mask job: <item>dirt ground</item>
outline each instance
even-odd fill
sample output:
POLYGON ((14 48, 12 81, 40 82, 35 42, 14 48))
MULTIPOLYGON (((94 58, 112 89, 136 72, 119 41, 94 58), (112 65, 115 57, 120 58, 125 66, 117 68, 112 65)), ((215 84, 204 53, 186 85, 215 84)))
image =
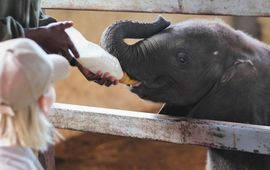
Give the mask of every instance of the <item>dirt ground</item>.
MULTIPOLYGON (((61 130, 67 139, 56 146, 56 162, 57 170, 203 170, 205 166, 206 154, 206 149, 201 147, 184 145, 179 145, 161 142, 145 140, 141 140, 133 138, 121 137, 97 134, 89 133, 83 133, 65 130, 61 130)), ((97 85, 91 82, 87 82, 76 69, 73 69, 69 78, 56 84, 57 96, 57 102, 68 103, 90 106, 111 108, 127 110, 140 111, 155 113, 159 110, 160 104, 153 103, 141 100, 135 95, 130 93, 125 86, 121 85, 108 88, 97 85)), ((79 30, 92 42, 98 43, 101 35, 105 28, 118 20, 125 19, 131 19, 147 21, 152 21, 158 14, 119 13, 109 12, 63 11, 49 10, 46 12, 59 20, 71 20, 75 22, 75 27, 79 30)), ((192 18, 198 18, 198 16, 176 15, 162 14, 173 23, 192 18)), ((263 25, 264 30, 263 34, 270 39, 268 34, 270 25, 269 19, 263 18, 259 21, 269 23, 263 25)), ((228 23, 230 23, 230 17, 221 17, 228 23)), ((199 16, 206 18, 216 18, 212 16, 199 16)), ((268 39, 264 39, 266 42, 268 39)))
POLYGON ((120 137, 88 133, 84 133, 76 137, 70 138, 65 142, 56 147, 56 160, 57 170, 134 170, 204 170, 206 155, 206 148, 184 145, 179 145, 162 142, 134 139, 135 138, 120 137))

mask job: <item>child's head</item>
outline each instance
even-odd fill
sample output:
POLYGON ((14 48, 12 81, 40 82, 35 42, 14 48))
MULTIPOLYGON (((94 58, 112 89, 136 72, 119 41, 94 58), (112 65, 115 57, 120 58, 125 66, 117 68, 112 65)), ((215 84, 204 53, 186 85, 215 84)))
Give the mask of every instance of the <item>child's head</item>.
POLYGON ((54 143, 54 137, 56 132, 48 121, 45 115, 48 111, 55 99, 55 94, 53 84, 55 80, 63 79, 67 76, 69 69, 69 65, 66 59, 57 55, 47 55, 37 44, 30 40, 24 39, 16 39, 0 43, 0 139, 7 145, 17 145, 25 147, 30 147, 39 150, 46 150, 48 143, 54 143))

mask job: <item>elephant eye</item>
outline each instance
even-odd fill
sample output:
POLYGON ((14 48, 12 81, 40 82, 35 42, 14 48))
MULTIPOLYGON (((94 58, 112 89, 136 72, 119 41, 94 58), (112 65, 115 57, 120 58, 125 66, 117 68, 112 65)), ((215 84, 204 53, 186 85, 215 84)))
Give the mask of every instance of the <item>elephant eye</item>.
POLYGON ((177 54, 177 58, 176 59, 178 63, 183 64, 187 64, 188 60, 186 53, 182 52, 181 52, 177 54))

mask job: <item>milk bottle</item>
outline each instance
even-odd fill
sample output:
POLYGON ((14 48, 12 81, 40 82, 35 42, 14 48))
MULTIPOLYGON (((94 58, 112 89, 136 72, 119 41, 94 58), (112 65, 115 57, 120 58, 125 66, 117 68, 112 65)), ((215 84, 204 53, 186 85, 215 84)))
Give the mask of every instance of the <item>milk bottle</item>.
POLYGON ((80 56, 78 60, 81 64, 82 65, 87 68, 94 73, 97 73, 97 71, 102 71, 102 73, 108 72, 111 75, 118 79, 120 83, 131 85, 137 83, 137 81, 130 79, 126 73, 124 73, 117 58, 113 56, 106 51, 98 45, 89 41, 77 30, 73 27, 72 27, 65 30, 66 32, 69 36, 76 48, 80 56))

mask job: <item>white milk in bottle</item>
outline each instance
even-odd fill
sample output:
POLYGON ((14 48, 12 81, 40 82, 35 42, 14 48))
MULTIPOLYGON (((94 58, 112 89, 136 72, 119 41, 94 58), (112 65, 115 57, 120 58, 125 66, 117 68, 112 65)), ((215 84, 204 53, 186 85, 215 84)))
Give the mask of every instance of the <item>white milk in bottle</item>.
POLYGON ((66 32, 69 36, 77 50, 80 56, 78 60, 81 64, 82 65, 94 73, 97 73, 98 71, 102 71, 102 73, 108 72, 111 75, 118 79, 120 83, 127 84, 131 85, 137 83, 137 81, 130 79, 126 73, 124 73, 117 58, 113 56, 106 51, 98 45, 89 41, 77 30, 73 27, 72 27, 65 30, 66 32))

